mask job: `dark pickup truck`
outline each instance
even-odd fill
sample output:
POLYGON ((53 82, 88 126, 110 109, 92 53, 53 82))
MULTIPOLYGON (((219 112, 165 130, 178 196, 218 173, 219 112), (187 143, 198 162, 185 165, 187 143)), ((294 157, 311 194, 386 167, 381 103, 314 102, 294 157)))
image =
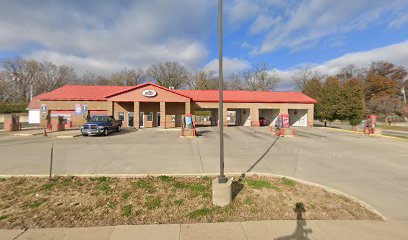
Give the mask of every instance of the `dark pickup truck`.
POLYGON ((122 121, 118 120, 115 120, 113 116, 93 116, 87 123, 81 126, 81 132, 83 136, 94 135, 103 135, 107 136, 108 135, 110 131, 115 131, 120 132, 121 130, 122 125, 122 121))

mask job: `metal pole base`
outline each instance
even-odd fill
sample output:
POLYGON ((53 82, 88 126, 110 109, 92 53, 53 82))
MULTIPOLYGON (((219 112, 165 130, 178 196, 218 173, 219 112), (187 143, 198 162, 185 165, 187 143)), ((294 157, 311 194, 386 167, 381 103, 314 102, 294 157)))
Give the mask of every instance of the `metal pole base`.
POLYGON ((231 203, 232 199, 232 181, 233 180, 229 179, 224 183, 220 183, 218 178, 217 178, 212 181, 212 199, 213 205, 224 207, 229 205, 231 203))

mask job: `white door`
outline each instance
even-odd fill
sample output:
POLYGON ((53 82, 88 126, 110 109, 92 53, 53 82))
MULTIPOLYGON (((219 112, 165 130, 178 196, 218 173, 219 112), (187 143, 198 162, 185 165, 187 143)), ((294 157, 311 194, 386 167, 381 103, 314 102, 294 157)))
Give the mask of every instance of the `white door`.
POLYGON ((36 124, 40 123, 40 110, 29 110, 28 117, 28 123, 31 124, 36 124))

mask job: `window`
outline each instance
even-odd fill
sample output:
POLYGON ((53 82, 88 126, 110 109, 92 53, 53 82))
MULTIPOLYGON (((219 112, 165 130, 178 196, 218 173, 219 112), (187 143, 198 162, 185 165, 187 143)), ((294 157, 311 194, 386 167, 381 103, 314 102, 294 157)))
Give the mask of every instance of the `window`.
POLYGON ((125 117, 124 112, 118 112, 118 120, 124 121, 125 117))
POLYGON ((153 112, 148 112, 147 117, 147 121, 148 121, 152 122, 153 120, 153 112))

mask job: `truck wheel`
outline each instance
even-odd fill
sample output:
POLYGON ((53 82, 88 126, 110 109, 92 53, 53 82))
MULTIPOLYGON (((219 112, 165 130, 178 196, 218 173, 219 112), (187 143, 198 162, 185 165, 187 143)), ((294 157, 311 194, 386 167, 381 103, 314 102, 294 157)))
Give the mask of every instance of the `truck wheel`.
POLYGON ((82 136, 88 136, 88 134, 82 133, 82 136))
POLYGON ((108 132, 109 133, 108 129, 105 128, 103 134, 104 136, 108 136, 108 132))
POLYGON ((119 125, 116 130, 118 132, 122 131, 121 130, 121 125, 119 125))

